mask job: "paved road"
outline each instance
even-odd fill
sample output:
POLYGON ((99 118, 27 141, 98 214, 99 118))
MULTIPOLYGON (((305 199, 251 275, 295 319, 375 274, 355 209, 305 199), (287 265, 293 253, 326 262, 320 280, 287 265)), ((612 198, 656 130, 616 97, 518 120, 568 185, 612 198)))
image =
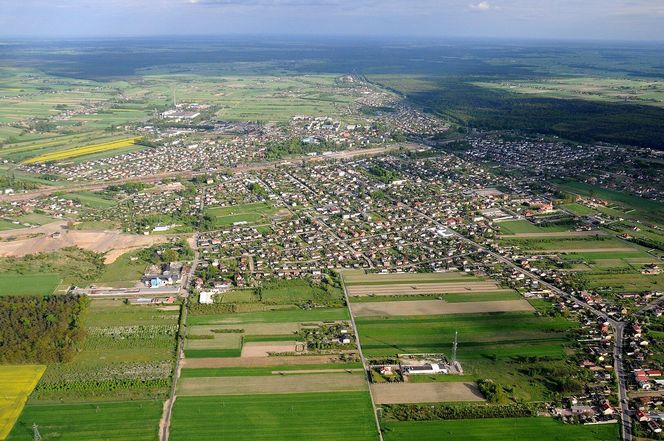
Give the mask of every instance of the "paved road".
MULTIPOLYGON (((190 300, 189 295, 189 289, 195 274, 196 269, 199 263, 200 256, 198 250, 195 250, 195 256, 189 271, 182 283, 180 292, 185 299, 182 309, 182 316, 178 338, 178 344, 177 355, 170 395, 164 406, 163 416, 160 422, 160 441, 168 441, 169 437, 169 430, 173 406, 176 399, 176 394, 177 382, 180 377, 181 371, 181 364, 184 357, 184 345, 187 328, 188 309, 190 300)), ((197 244, 198 232, 194 237, 197 244)))

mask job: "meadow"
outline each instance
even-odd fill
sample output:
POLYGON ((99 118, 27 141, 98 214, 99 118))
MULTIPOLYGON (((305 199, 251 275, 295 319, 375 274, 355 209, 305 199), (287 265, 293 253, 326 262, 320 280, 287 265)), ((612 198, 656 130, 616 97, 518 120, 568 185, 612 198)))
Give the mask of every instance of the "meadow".
POLYGON ((512 441, 517 439, 521 441, 616 441, 620 439, 618 425, 612 424, 590 426, 565 424, 551 418, 541 417, 509 418, 435 421, 389 421, 382 424, 385 441, 436 441, 441 440, 441 435, 450 440, 457 439, 467 441, 512 441))
POLYGON ((336 441, 341 439, 352 441, 377 440, 377 435, 368 392, 342 392, 204 397, 179 397, 174 406, 173 417, 170 429, 170 438, 175 441, 184 440, 190 441, 216 439, 230 439, 239 441, 260 439, 304 441, 314 439, 324 441, 336 441))
POLYGON ((514 221, 506 221, 498 223, 500 230, 500 234, 509 235, 527 233, 550 233, 567 231, 568 229, 563 226, 554 225, 550 226, 538 226, 527 220, 516 220, 514 221))
POLYGON ((14 425, 22 410, 26 402, 28 397, 36 385, 45 370, 45 366, 39 365, 1 365, 0 371, 0 440, 5 439, 14 425))
POLYGON ((215 207, 206 209, 206 214, 212 219, 209 229, 217 229, 231 226, 235 223, 240 222, 245 222, 249 224, 269 223, 270 219, 278 210, 268 203, 260 202, 245 204, 224 207, 215 207))
POLYGON ((458 334, 458 346, 457 357, 464 369, 466 378, 481 379, 490 378, 510 388, 515 397, 528 401, 543 400, 550 394, 545 379, 533 377, 521 370, 529 365, 523 361, 530 357, 551 360, 563 360, 570 351, 573 343, 568 333, 576 328, 576 324, 563 318, 539 317, 532 313, 510 312, 506 313, 474 314, 405 317, 361 317, 356 319, 362 347, 366 357, 381 357, 407 353, 451 353, 456 331, 458 334))
POLYGON ((162 401, 122 401, 120 402, 98 402, 82 404, 54 404, 50 405, 36 404, 29 404, 24 410, 7 441, 33 441, 33 434, 32 425, 36 423, 43 440, 80 441, 157 441, 159 423, 162 413, 162 401))
POLYGON ((297 322, 338 320, 349 320, 348 310, 345 308, 319 308, 312 310, 305 310, 293 307, 281 310, 222 314, 197 314, 188 316, 188 325, 223 324, 246 323, 274 323, 297 322))
POLYGON ((7 272, 0 275, 0 295, 45 295, 52 294, 60 283, 61 279, 59 275, 54 273, 13 273, 7 272))

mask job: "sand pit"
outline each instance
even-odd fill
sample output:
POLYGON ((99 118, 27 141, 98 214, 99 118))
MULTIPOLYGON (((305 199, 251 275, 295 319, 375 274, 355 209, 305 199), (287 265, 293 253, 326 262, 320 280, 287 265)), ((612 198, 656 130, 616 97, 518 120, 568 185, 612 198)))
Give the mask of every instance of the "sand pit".
POLYGON ((464 282, 442 283, 399 284, 381 285, 363 285, 351 286, 347 288, 350 296, 361 296, 374 295, 379 296, 431 294, 459 293, 488 292, 494 292, 509 291, 500 288, 496 283, 490 282, 464 282))
POLYGON ((390 383, 372 384, 371 387, 374 399, 377 404, 421 403, 449 402, 458 401, 484 401, 483 397, 474 383, 462 382, 444 382, 442 383, 390 383))
POLYGON ((263 376, 183 378, 179 380, 177 395, 182 396, 236 395, 253 394, 296 393, 366 390, 366 380, 361 373, 332 373, 297 375, 275 375, 263 376))
POLYGON ((300 356, 257 357, 227 358, 189 358, 182 361, 183 368, 216 368, 239 367, 260 367, 300 365, 314 365, 330 363, 339 363, 344 362, 337 357, 332 355, 321 355, 313 356, 304 355, 300 356))
POLYGON ((166 242, 166 236, 147 236, 127 234, 119 231, 88 231, 66 230, 66 223, 58 222, 45 225, 39 228, 27 229, 19 234, 0 234, 0 239, 4 239, 0 244, 0 257, 14 256, 18 257, 35 253, 56 251, 62 248, 75 246, 84 249, 100 253, 108 253, 105 259, 105 263, 109 264, 126 252, 140 248, 148 247, 157 243, 166 242), (7 237, 15 237, 16 240, 6 241, 7 237))
POLYGON ((301 342, 291 341, 280 341, 276 342, 253 342, 245 343, 242 348, 241 357, 245 358, 250 357, 268 357, 270 353, 301 352, 303 351, 303 345, 301 342))
POLYGON ((417 301, 375 302, 361 303, 353 304, 352 308, 354 316, 394 316, 427 315, 464 314, 475 313, 502 312, 533 311, 533 307, 528 302, 523 300, 449 303, 438 300, 422 300, 417 301))

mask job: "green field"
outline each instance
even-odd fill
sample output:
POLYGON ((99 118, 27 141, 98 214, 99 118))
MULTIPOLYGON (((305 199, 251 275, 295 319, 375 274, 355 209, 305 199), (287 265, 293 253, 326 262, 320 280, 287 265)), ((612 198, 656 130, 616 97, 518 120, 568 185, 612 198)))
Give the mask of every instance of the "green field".
POLYGON ((84 404, 27 405, 9 437, 8 441, 33 441, 33 435, 32 425, 36 423, 43 440, 81 441, 97 441, 101 440, 116 441, 158 441, 158 427, 162 412, 162 401, 132 401, 130 402, 100 402, 84 404))
POLYGON ((506 221, 498 223, 500 230, 500 234, 511 235, 511 234, 532 233, 562 232, 568 231, 568 228, 561 226, 538 226, 526 220, 516 220, 512 221, 506 221))
POLYGON ((138 253, 134 252, 130 252, 119 257, 112 263, 105 266, 103 271, 100 275, 94 282, 96 285, 116 287, 133 287, 140 279, 144 272, 146 267, 146 263, 140 259, 132 260, 138 253))
POLYGON ((219 377, 236 376, 261 376, 270 375, 274 372, 305 370, 349 369, 362 369, 362 364, 358 362, 353 363, 338 363, 316 364, 274 366, 270 367, 258 367, 220 368, 183 368, 181 374, 181 378, 219 377))
POLYGON ((563 361, 573 345, 568 332, 579 325, 563 318, 539 317, 531 313, 493 313, 489 314, 470 314, 435 316, 399 317, 369 317, 356 319, 361 343, 365 355, 372 357, 390 356, 407 353, 451 353, 456 331, 458 334, 458 347, 457 356, 466 374, 476 379, 492 379, 511 388, 515 397, 529 401, 546 399, 550 393, 543 378, 535 378, 521 371, 529 366, 526 361, 529 356, 543 360, 563 361))
POLYGON ((188 325, 220 324, 247 323, 274 323, 297 322, 316 321, 339 320, 349 320, 348 310, 345 308, 320 308, 312 310, 305 310, 297 308, 291 308, 293 309, 228 314, 218 315, 220 314, 188 315, 188 325))
POLYGON ((0 295, 47 295, 53 293, 61 280, 59 274, 49 273, 37 273, 17 274, 5 273, 0 275, 0 295))
POLYGON ((262 202, 252 203, 225 207, 207 208, 206 215, 210 217, 212 221, 209 227, 214 229, 223 228, 231 226, 235 223, 242 222, 249 224, 269 223, 270 219, 278 210, 270 204, 262 202))
POLYGON ((97 209, 104 209, 113 207, 117 205, 116 201, 106 195, 98 193, 90 192, 79 192, 77 193, 70 193, 62 194, 61 197, 73 200, 78 202, 87 207, 97 209))
POLYGON ((464 420, 387 422, 383 424, 385 441, 438 441, 442 439, 472 441, 596 441, 617 441, 619 437, 618 424, 611 424, 591 426, 564 424, 551 418, 534 417, 527 418, 480 419, 464 420))
POLYGON ((170 438, 174 441, 189 441, 218 439, 238 441, 248 440, 335 441, 342 440, 353 441, 376 440, 377 436, 369 395, 365 392, 342 392, 340 393, 321 393, 233 396, 197 397, 179 397, 175 403, 170 430, 170 438))
MULTIPOLYGON (((601 187, 574 181, 563 181, 556 184, 561 190, 574 194, 585 196, 590 196, 619 204, 626 208, 636 210, 630 213, 618 212, 619 216, 629 219, 644 220, 659 224, 664 224, 664 204, 651 200, 613 190, 606 189, 601 187)), ((602 207, 599 211, 605 211, 602 207)))

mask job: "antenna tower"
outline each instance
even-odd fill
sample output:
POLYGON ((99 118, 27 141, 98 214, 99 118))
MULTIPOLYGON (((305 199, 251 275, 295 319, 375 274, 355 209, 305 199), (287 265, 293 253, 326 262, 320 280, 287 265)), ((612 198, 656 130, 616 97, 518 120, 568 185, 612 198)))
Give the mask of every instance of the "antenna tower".
POLYGON ((42 441, 42 438, 39 432, 38 427, 35 422, 32 426, 33 432, 33 437, 34 441, 42 441))

